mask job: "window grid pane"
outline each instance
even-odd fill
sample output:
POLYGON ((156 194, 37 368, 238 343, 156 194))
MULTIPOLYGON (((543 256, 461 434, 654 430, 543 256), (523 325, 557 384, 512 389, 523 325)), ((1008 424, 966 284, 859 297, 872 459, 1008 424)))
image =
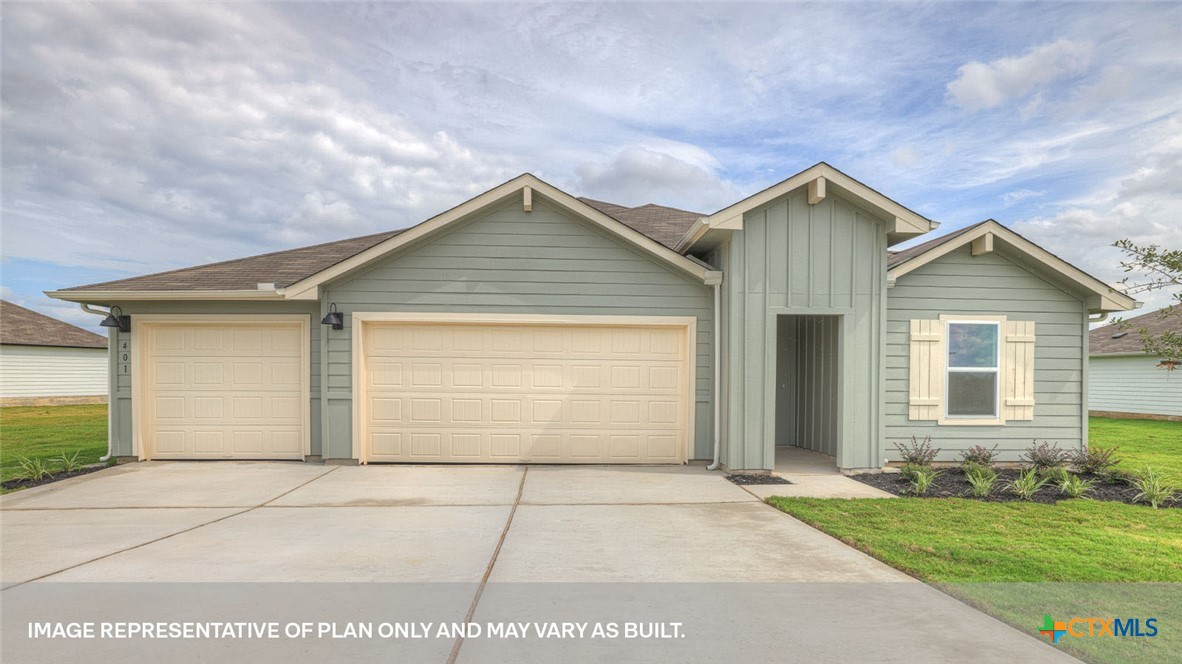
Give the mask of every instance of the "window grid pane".
POLYGON ((946 414, 950 417, 967 417, 998 418, 999 346, 1000 325, 993 322, 951 323, 947 327, 947 393, 946 414))

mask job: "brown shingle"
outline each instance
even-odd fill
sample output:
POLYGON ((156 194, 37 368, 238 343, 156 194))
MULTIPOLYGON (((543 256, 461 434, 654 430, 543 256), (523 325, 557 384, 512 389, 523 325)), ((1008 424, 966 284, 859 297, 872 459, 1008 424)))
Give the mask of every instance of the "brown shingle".
POLYGON ((255 290, 258 283, 274 283, 277 288, 283 288, 330 267, 402 232, 393 231, 306 247, 147 275, 65 289, 71 291, 107 291, 228 290, 255 290))
POLYGON ((887 267, 893 268, 946 243, 982 225, 991 222, 987 220, 957 230, 897 252, 888 252, 887 267))
POLYGON ((1111 324, 1096 328, 1089 333, 1089 355, 1103 355, 1137 353, 1144 352, 1138 330, 1144 328, 1149 334, 1158 335, 1169 330, 1182 334, 1182 316, 1177 310, 1181 305, 1176 305, 1124 320, 1129 324, 1128 329, 1111 324), (1162 315, 1171 312, 1167 317, 1162 315))
POLYGON ((13 345, 94 348, 107 348, 107 339, 97 334, 6 301, 0 300, 0 344, 13 345))

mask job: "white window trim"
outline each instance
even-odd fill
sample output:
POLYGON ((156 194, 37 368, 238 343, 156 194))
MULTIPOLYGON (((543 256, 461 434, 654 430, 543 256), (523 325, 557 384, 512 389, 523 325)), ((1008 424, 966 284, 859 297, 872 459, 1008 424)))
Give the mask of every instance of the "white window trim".
MULTIPOLYGON (((1005 424, 1004 412, 1001 395, 1001 391, 1005 378, 1005 365, 1003 357, 1006 316, 1002 315, 941 315, 940 320, 943 326, 944 342, 943 375, 944 385, 943 402, 939 410, 938 425, 962 426, 999 426, 1005 424), (948 395, 949 383, 948 376, 953 371, 948 356, 950 344, 949 326, 954 323, 971 324, 993 323, 997 330, 995 401, 995 417, 964 416, 948 415, 948 409, 950 404, 948 395)), ((971 368, 959 368, 956 372, 978 372, 971 368)))

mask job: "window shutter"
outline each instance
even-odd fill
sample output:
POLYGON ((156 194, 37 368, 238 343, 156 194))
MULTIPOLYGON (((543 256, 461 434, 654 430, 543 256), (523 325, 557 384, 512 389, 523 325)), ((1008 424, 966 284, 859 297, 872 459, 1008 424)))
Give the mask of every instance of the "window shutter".
POLYGON ((944 325, 940 320, 929 320, 915 319, 910 321, 909 404, 909 420, 936 420, 940 419, 944 389, 944 360, 945 356, 944 325))
POLYGON ((1003 349, 1003 365, 1002 414, 1004 420, 1032 420, 1034 416, 1034 361, 1035 323, 1031 321, 1006 321, 1005 326, 1005 341, 1003 349))

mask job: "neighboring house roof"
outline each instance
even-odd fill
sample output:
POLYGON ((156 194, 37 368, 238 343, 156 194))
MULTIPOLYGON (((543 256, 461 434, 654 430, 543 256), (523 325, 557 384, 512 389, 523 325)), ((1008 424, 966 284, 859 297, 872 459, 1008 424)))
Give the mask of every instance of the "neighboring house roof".
POLYGON ((1139 329, 1145 329, 1147 333, 1156 336, 1168 331, 1182 333, 1182 312, 1177 311, 1182 305, 1176 305, 1124 320, 1125 325, 1109 324, 1089 331, 1089 356, 1140 354, 1144 353, 1139 333, 1139 329))
POLYGON ((44 315, 7 301, 0 300, 0 344, 9 345, 91 348, 106 348, 108 340, 104 337, 68 323, 44 315))
POLYGON ((50 296, 70 301, 100 301, 104 299, 160 299, 166 297, 212 299, 315 299, 314 287, 451 223, 502 201, 510 195, 534 191, 680 268, 704 279, 709 269, 671 249, 700 215, 696 213, 652 204, 632 208, 590 199, 575 198, 529 174, 523 174, 470 200, 410 228, 188 268, 47 292, 50 296), (260 284, 274 284, 274 290, 261 288, 260 284))
POLYGON ((1021 255, 1038 267, 1087 294, 1089 310, 1097 312, 1126 311, 1140 306, 1139 302, 1047 251, 996 221, 990 219, 892 254, 888 255, 888 282, 892 282, 902 276, 967 244, 972 244, 974 254, 993 252, 995 241, 1000 242, 1004 247, 1021 255))

